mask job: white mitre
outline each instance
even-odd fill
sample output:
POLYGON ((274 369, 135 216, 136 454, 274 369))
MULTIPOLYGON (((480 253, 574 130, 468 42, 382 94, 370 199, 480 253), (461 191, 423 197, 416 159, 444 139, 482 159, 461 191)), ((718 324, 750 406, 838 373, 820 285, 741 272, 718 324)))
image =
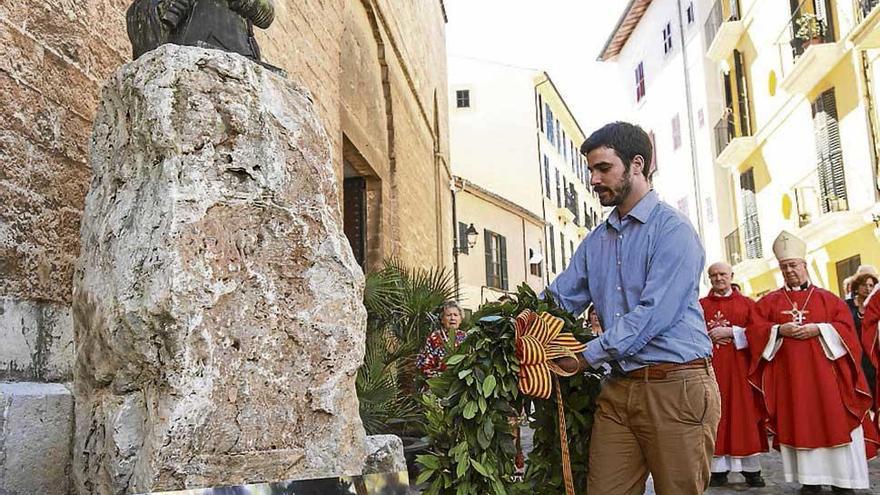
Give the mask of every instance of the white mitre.
POLYGON ((779 262, 789 259, 806 259, 806 243, 795 235, 783 230, 775 240, 772 247, 775 256, 779 262))

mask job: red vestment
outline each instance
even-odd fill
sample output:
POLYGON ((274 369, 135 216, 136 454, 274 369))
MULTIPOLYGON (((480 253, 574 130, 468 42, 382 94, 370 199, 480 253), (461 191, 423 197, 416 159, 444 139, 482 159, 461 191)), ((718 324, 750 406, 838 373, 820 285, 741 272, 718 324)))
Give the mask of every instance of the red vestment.
MULTIPOLYGON (((875 292, 869 298, 865 306, 865 312, 862 321, 862 343, 864 351, 868 356, 878 373, 878 378, 880 378, 880 345, 878 345, 878 323, 880 323, 880 293, 875 292)), ((876 387, 875 394, 880 393, 880 382, 877 382, 876 387)), ((880 421, 880 415, 876 415, 878 421, 880 421)), ((876 395, 874 396, 880 398, 880 396, 876 395)))
MULTIPOLYGON (((747 382, 751 353, 761 353, 761 348, 751 348, 737 349, 734 342, 724 345, 713 345, 713 364, 721 398, 721 418, 718 426, 714 456, 744 457, 768 451, 767 437, 764 427, 764 417, 760 394, 747 382)), ((734 290, 729 296, 720 296, 713 293, 700 300, 707 323, 707 330, 719 326, 735 326, 746 328, 755 321, 755 302, 734 290)))
POLYGON ((875 456, 877 449, 877 431, 868 414, 872 401, 861 365, 861 347, 856 334, 850 311, 842 300, 830 292, 811 285, 808 290, 792 291, 779 289, 764 296, 756 305, 756 310, 762 322, 755 323, 747 329, 748 340, 753 349, 749 381, 762 392, 768 418, 768 429, 773 433, 775 446, 780 444, 798 449, 810 449, 840 446, 851 443, 851 431, 863 425, 868 459, 875 456), (781 337, 782 345, 770 362, 761 356, 770 338, 772 325, 792 322, 795 315, 789 313, 795 303, 799 310, 806 310, 803 323, 826 323, 833 326, 847 351, 845 355, 833 361, 829 360, 822 347, 821 336, 803 340, 781 337))

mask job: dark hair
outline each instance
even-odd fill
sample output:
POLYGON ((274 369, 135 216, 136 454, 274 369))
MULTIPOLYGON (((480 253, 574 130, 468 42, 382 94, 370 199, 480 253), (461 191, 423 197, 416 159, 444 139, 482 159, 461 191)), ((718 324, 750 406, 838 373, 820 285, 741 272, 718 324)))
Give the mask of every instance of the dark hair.
POLYGON ((863 273, 854 277, 851 283, 850 290, 852 294, 856 293, 860 287, 866 283, 868 279, 872 279, 875 285, 879 284, 878 283, 878 277, 870 273, 863 273))
POLYGON ((580 151, 584 156, 597 148, 606 147, 612 149, 622 161, 628 173, 632 161, 638 154, 643 157, 645 169, 642 174, 650 181, 655 171, 652 165, 653 147, 649 135, 640 127, 631 123, 618 121, 607 124, 590 135, 581 146, 580 151))

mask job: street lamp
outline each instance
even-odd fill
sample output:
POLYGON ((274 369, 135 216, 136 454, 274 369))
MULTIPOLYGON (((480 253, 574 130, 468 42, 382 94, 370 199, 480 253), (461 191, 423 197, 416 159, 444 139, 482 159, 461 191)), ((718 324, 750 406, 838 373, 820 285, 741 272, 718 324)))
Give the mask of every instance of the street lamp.
POLYGON ((462 249, 461 244, 461 239, 459 239, 459 244, 454 247, 454 254, 468 254, 470 249, 473 249, 476 245, 478 238, 479 234, 475 227, 473 223, 470 223, 466 230, 464 232, 466 239, 467 245, 467 249, 462 249))

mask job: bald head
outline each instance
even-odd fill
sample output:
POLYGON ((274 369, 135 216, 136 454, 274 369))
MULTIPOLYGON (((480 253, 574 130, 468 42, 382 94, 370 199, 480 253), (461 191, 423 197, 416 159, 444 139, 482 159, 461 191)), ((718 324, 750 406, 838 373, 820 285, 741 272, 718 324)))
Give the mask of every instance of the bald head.
POLYGON ((707 272, 712 286, 712 291, 719 295, 725 295, 731 288, 732 278, 733 274, 731 265, 725 262, 720 261, 715 263, 714 263, 709 267, 707 272))

